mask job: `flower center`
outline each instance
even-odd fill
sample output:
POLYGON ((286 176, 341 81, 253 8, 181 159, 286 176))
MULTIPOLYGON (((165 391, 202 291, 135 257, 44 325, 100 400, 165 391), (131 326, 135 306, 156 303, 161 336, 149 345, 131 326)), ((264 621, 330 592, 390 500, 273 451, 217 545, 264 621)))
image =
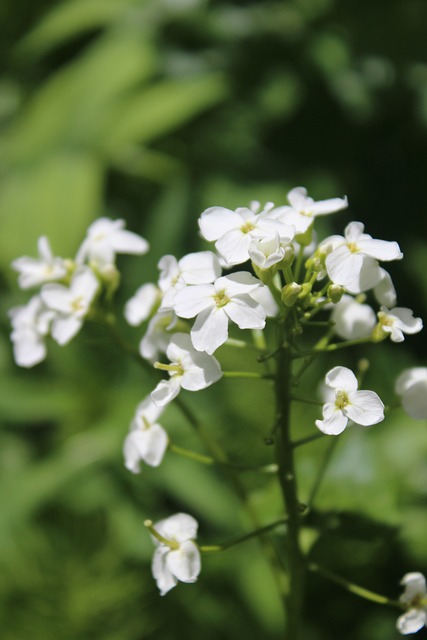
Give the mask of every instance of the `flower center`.
POLYGON ((241 232, 245 234, 249 233, 255 229, 256 228, 254 224, 250 221, 246 221, 240 228, 241 232))
POLYGON ((71 302, 71 308, 74 313, 77 313, 84 310, 83 296, 82 298, 81 296, 76 298, 71 302))
POLYGON ((350 404, 347 393, 343 390, 337 390, 335 397, 335 404, 336 408, 341 410, 345 408, 348 404, 350 404))
POLYGON ((359 248, 355 242, 349 242, 348 241, 347 246, 351 253, 355 253, 359 252, 359 248))
POLYGON ((394 323, 394 319, 392 317, 388 316, 382 311, 381 311, 377 314, 380 324, 383 326, 391 327, 394 323))
POLYGON ((218 308, 221 308, 225 306, 230 302, 230 298, 226 295, 226 293, 225 289, 224 289, 217 292, 216 293, 213 297, 215 304, 218 308))
POLYGON ((303 216, 308 217, 312 217, 312 215, 313 215, 311 211, 301 210, 298 213, 303 216))

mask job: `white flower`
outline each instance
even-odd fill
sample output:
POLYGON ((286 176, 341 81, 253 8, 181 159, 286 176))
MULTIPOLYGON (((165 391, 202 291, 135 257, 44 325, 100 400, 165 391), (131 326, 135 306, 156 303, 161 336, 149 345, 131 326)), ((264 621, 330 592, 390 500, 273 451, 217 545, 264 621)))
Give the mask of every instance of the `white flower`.
POLYGON ((282 242, 278 233, 276 231, 276 234, 272 236, 268 236, 261 238, 256 238, 251 241, 248 248, 248 254, 253 263, 262 269, 268 269, 283 260, 283 259, 290 251, 286 249, 289 245, 282 242))
POLYGON ((390 334, 390 339, 394 342, 402 342, 404 339, 404 334, 415 334, 422 330, 423 324, 421 318, 413 318, 413 311, 407 308, 396 307, 390 310, 383 306, 378 314, 379 323, 383 332, 390 334))
POLYGON ((321 243, 324 248, 328 247, 332 249, 326 258, 326 269, 329 277, 334 283, 342 285, 351 293, 360 293, 376 287, 385 276, 379 265, 379 260, 386 261, 401 259, 403 255, 397 243, 373 239, 370 235, 363 233, 364 225, 359 222, 352 222, 345 228, 345 237, 339 236, 332 236, 321 243))
POLYGON ((148 283, 138 288, 135 294, 126 303, 124 311, 124 315, 128 323, 132 326, 138 326, 150 316, 161 299, 161 293, 157 286, 152 283, 148 283))
POLYGON ((403 576, 401 583, 405 588, 404 592, 400 597, 400 601, 407 607, 407 611, 398 618, 396 626, 399 632, 405 635, 415 633, 424 627, 427 621, 427 600, 426 581, 424 575, 419 572, 410 572, 403 576))
POLYGON ((240 272, 218 278, 213 284, 197 285, 180 290, 176 295, 175 310, 178 316, 185 318, 191 318, 197 316, 191 332, 191 336, 194 347, 199 351, 204 351, 211 354, 228 339, 228 321, 233 320, 241 329, 263 329, 265 325, 265 310, 249 295, 260 285, 260 281, 245 272, 240 272))
POLYGON ((286 196, 291 206, 286 206, 278 207, 275 211, 275 215, 279 214, 279 219, 287 225, 294 225, 297 235, 305 233, 313 222, 315 217, 330 214, 348 207, 348 201, 346 197, 342 198, 335 198, 316 202, 310 197, 308 197, 306 188, 300 187, 296 187, 289 192, 286 196))
POLYGON ((402 397, 402 405, 409 416, 415 419, 427 419, 427 367, 415 367, 403 371, 397 379, 395 385, 395 390, 398 395, 402 397))
POLYGON ((52 337, 61 345, 65 345, 76 335, 83 325, 84 319, 89 311, 92 302, 98 290, 99 284, 98 280, 90 268, 86 267, 80 267, 74 273, 69 287, 58 284, 48 284, 43 287, 40 295, 46 307, 56 312, 52 321, 51 332, 52 337))
POLYGON ((148 242, 140 236, 124 229, 125 224, 124 220, 113 220, 106 218, 99 218, 90 225, 87 232, 87 237, 83 242, 76 256, 76 263, 81 264, 86 261, 94 264, 98 269, 102 270, 109 267, 114 264, 116 254, 120 253, 141 255, 146 253, 149 248, 148 242))
POLYGON ((197 535, 198 523, 192 516, 184 513, 178 513, 155 524, 153 528, 165 542, 161 541, 152 535, 153 542, 157 545, 152 562, 152 572, 162 596, 175 587, 178 581, 186 583, 194 583, 200 574, 201 566, 200 552, 195 540, 197 535))
POLYGON ((351 340, 365 338, 369 337, 376 323, 376 316, 374 311, 369 305, 360 303, 350 295, 343 295, 342 299, 332 307, 331 320, 335 323, 334 330, 337 335, 346 340, 351 340))
POLYGON ((154 404, 150 396, 139 404, 136 410, 135 415, 131 423, 131 429, 125 440, 123 450, 126 468, 135 473, 139 473, 141 460, 150 466, 156 467, 160 465, 168 445, 168 437, 162 426, 156 422, 163 410, 163 409, 154 404))
POLYGON ((295 234, 294 228, 275 218, 272 212, 274 205, 269 202, 262 212, 257 213, 259 203, 252 203, 252 208, 239 208, 234 211, 223 207, 212 207, 204 211, 199 219, 199 226, 203 237, 209 241, 215 241, 215 247, 228 266, 244 263, 249 259, 249 247, 253 239, 273 236, 277 233, 284 244, 291 242, 295 234))
POLYGON ((178 261, 174 256, 170 255, 165 256, 159 261, 158 266, 161 271, 159 279, 159 286, 163 293, 163 297, 161 305, 161 309, 168 309, 173 308, 174 300, 176 292, 187 285, 194 285, 214 282, 221 274, 222 270, 217 256, 213 253, 209 251, 188 254, 178 261))
POLYGON ((170 380, 162 380, 151 394, 152 401, 159 406, 164 406, 177 396, 181 388, 191 391, 201 390, 209 386, 221 378, 222 372, 219 364, 215 357, 195 350, 188 334, 178 333, 173 335, 166 350, 166 354, 171 364, 167 365, 156 364, 156 368, 167 370, 170 376, 170 380))
POLYGON ((47 309, 39 296, 33 296, 26 305, 12 308, 9 312, 13 329, 11 335, 11 339, 13 343, 14 356, 15 361, 18 366, 30 368, 45 359, 47 352, 45 341, 45 336, 48 334, 50 322, 55 314, 47 309))
POLYGON ((11 265, 13 269, 19 272, 18 282, 20 287, 24 289, 35 287, 50 281, 59 280, 67 275, 67 268, 63 259, 58 257, 54 257, 51 250, 48 239, 43 235, 38 241, 38 245, 39 259, 25 256, 14 260, 11 265))
POLYGON ((325 403, 323 407, 323 420, 316 420, 316 426, 323 432, 330 435, 337 435, 345 429, 349 420, 360 425, 367 426, 376 424, 384 419, 384 405, 376 393, 372 391, 358 391, 358 385, 356 377, 350 369, 338 365, 328 372, 325 378, 325 384, 334 391, 334 401, 325 403))

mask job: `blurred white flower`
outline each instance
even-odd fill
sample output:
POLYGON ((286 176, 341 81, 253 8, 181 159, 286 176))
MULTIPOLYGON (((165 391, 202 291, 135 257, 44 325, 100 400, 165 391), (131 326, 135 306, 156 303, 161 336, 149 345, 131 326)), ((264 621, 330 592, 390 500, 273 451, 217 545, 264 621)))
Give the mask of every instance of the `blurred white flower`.
POLYGON ((168 371, 170 377, 169 380, 162 380, 151 394, 152 401, 159 406, 164 406, 177 396, 181 388, 191 391, 201 390, 209 386, 221 378, 222 372, 219 364, 215 357, 196 351, 193 346, 189 334, 175 333, 172 337, 165 353, 170 361, 170 365, 155 364, 157 368, 168 371))
POLYGON ((124 229, 125 224, 124 220, 113 220, 106 218, 99 218, 90 225, 87 231, 87 236, 80 247, 77 254, 76 259, 77 264, 82 264, 86 261, 92 264, 102 271, 107 268, 111 267, 114 263, 116 254, 132 254, 141 255, 146 253, 149 248, 148 242, 140 236, 124 229))
POLYGON ((411 572, 404 575, 400 583, 405 587, 404 593, 400 597, 400 601, 407 607, 407 611, 398 618, 397 623, 397 630, 404 635, 416 633, 426 625, 427 619, 427 600, 426 581, 424 575, 419 572, 411 572))
POLYGON ((335 323, 334 328, 335 333, 340 337, 347 340, 351 340, 365 338, 369 337, 376 323, 376 316, 374 311, 369 305, 358 302, 356 299, 349 295, 343 295, 340 301, 332 306, 331 320, 335 323))
POLYGON ((402 342, 404 339, 404 334, 414 334, 419 332, 422 330, 423 324, 421 318, 414 318, 412 309, 396 307, 390 310, 383 306, 377 315, 381 329, 384 333, 390 335, 390 339, 394 342, 402 342))
POLYGON ((28 368, 33 366, 45 359, 47 352, 45 342, 45 338, 49 331, 50 323, 55 314, 47 309, 39 295, 32 297, 26 305, 13 308, 9 311, 12 327, 11 340, 13 344, 14 358, 17 365, 28 368))
POLYGON ((427 367, 415 367, 406 370, 401 373, 397 379, 395 385, 395 390, 402 400, 402 405, 407 414, 414 419, 427 419, 427 367))
POLYGON ((98 280, 91 269, 87 267, 80 267, 74 273, 69 287, 58 284, 47 284, 43 286, 40 295, 46 307, 55 312, 52 322, 51 329, 51 336, 61 345, 65 345, 76 335, 81 328, 85 318, 89 311, 98 290, 99 284, 98 280))
POLYGON ((131 326, 137 326, 150 317, 157 304, 159 304, 161 299, 161 292, 157 286, 152 283, 148 283, 141 286, 127 302, 124 309, 124 317, 131 326))
POLYGON ((384 406, 378 395, 372 391, 359 391, 357 379, 353 372, 346 367, 338 366, 330 370, 325 377, 326 386, 331 388, 334 393, 334 399, 325 403, 323 407, 323 420, 316 420, 316 426, 323 432, 330 435, 339 435, 345 428, 349 420, 364 427, 376 424, 384 419, 384 406))
POLYGON ((142 357, 153 364, 159 357, 160 353, 165 353, 168 346, 173 335, 178 332, 177 326, 178 322, 178 318, 172 310, 159 311, 153 315, 148 324, 147 329, 139 345, 139 351, 142 357))
POLYGON ((59 280, 67 275, 67 269, 65 261, 62 258, 53 256, 47 237, 43 236, 38 239, 38 247, 39 259, 25 256, 17 259, 12 262, 12 268, 19 272, 18 282, 20 287, 23 289, 31 288, 52 281, 59 280))
POLYGON ((153 525, 149 524, 159 536, 152 535, 153 543, 158 546, 154 554, 152 564, 152 572, 162 596, 175 587, 178 581, 186 583, 194 583, 200 574, 201 566, 201 558, 199 549, 195 541, 197 536, 198 522, 191 516, 184 513, 178 513, 153 525))
POLYGON ((339 236, 331 236, 322 242, 320 246, 330 249, 325 262, 328 275, 332 282, 342 285, 351 293, 356 294, 369 290, 378 285, 385 275, 379 265, 379 260, 386 261, 401 259, 403 255, 397 243, 373 239, 370 235, 363 233, 364 225, 359 222, 350 222, 345 229, 345 237, 339 236))
POLYGON ((154 404, 150 396, 141 402, 138 406, 131 424, 130 431, 125 440, 123 448, 123 452, 125 460, 125 466, 133 473, 139 473, 141 461, 145 462, 149 466, 156 467, 160 465, 168 445, 168 437, 166 432, 163 428, 157 421, 164 409, 154 404))
POLYGON ((194 347, 198 350, 211 354, 220 346, 225 343, 228 337, 228 328, 229 320, 233 321, 242 329, 263 329, 265 325, 265 310, 249 295, 262 283, 247 272, 239 272, 218 278, 213 284, 197 285, 180 290, 176 295, 175 304, 175 310, 178 316, 185 318, 192 318, 197 316, 191 331, 191 337, 194 347))

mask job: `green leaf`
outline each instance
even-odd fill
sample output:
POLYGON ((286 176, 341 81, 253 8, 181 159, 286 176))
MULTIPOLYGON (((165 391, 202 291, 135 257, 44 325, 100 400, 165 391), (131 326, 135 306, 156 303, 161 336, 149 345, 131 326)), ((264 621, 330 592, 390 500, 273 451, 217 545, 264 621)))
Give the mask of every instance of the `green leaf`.
POLYGON ((73 257, 84 236, 85 229, 90 221, 101 209, 102 195, 102 167, 96 160, 85 154, 73 154, 63 152, 49 156, 45 159, 9 174, 0 183, 0 265, 8 266, 11 260, 21 255, 35 255, 37 239, 40 235, 48 234, 54 252, 58 255, 73 257))
POLYGON ((139 34, 124 32, 118 32, 101 37, 74 62, 59 71, 47 82, 41 88, 19 118, 15 122, 2 142, 2 156, 6 164, 21 163, 64 147, 73 149, 97 145, 99 131, 108 136, 105 123, 111 121, 111 110, 119 95, 145 80, 153 72, 155 61, 151 45, 139 34))
POLYGON ((129 6, 135 4, 135 0, 72 0, 55 7, 21 42, 18 46, 18 53, 23 55, 42 56, 60 44, 80 34, 106 25, 119 19, 129 6))
POLYGON ((185 123, 200 112, 210 107, 224 98, 226 94, 226 87, 224 78, 220 73, 202 77, 183 80, 171 80, 160 82, 155 86, 141 91, 134 95, 132 99, 127 98, 120 103, 107 124, 102 139, 108 154, 113 156, 125 145, 136 141, 147 142, 167 133, 180 125, 185 123))

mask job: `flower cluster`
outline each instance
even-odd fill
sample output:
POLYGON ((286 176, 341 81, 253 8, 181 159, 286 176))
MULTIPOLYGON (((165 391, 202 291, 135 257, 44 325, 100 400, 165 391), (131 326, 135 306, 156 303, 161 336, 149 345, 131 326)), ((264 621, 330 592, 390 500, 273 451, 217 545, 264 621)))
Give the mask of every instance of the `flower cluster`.
POLYGON ((119 253, 136 254, 141 255, 148 251, 149 245, 145 239, 132 232, 125 230, 123 220, 112 221, 106 218, 100 218, 89 227, 86 238, 79 249, 74 260, 53 256, 47 237, 40 237, 38 244, 39 258, 22 257, 12 262, 12 268, 19 273, 18 282, 22 289, 40 287, 39 292, 33 296, 25 306, 15 307, 9 311, 13 330, 11 336, 16 364, 23 367, 31 367, 44 360, 47 354, 46 338, 49 334, 59 345, 65 345, 79 332, 95 301, 104 288, 110 288, 116 285, 118 275, 115 265, 115 256, 119 253))
MULTIPOLYGON (((138 348, 142 358, 166 375, 138 405, 122 450, 128 471, 139 474, 142 463, 157 468, 171 444, 165 428, 157 421, 182 390, 193 392, 208 388, 224 375, 215 353, 227 344, 232 344, 237 331, 244 345, 248 330, 257 335, 269 324, 274 324, 283 339, 269 349, 267 332, 259 361, 264 362, 285 348, 292 362, 323 350, 357 342, 379 342, 388 338, 397 343, 422 329, 422 321, 409 309, 396 306, 397 295, 390 275, 381 264, 402 259, 402 253, 397 242, 374 239, 365 232, 362 222, 349 222, 342 235, 333 235, 319 242, 314 227, 316 218, 348 208, 346 196, 315 202, 301 186, 288 192, 288 204, 277 206, 270 202, 263 207, 257 202, 233 210, 218 206, 208 208, 199 216, 198 225, 203 240, 214 245, 208 250, 190 253, 179 259, 167 254, 158 261, 158 282, 142 283, 123 310, 127 322, 134 327, 147 323, 138 348), (298 337, 308 328, 322 325, 326 332, 309 352, 298 337), (368 303, 369 296, 378 311, 368 303), (331 345, 332 340, 345 341, 331 345)), ((60 345, 66 345, 78 332, 102 295, 111 296, 118 284, 119 275, 115 265, 116 253, 143 254, 149 249, 146 240, 124 229, 124 222, 102 218, 92 223, 74 261, 53 256, 47 238, 39 239, 39 258, 20 257, 12 266, 18 273, 21 288, 41 287, 26 305, 10 310, 15 360, 20 366, 31 367, 46 357, 45 337, 49 335, 60 345)), ((154 525, 147 525, 157 546, 152 569, 162 596, 179 582, 194 582, 200 573, 200 552, 195 542, 198 523, 188 514, 176 514, 154 525)), ((361 390, 355 374, 344 366, 335 366, 325 376, 326 393, 322 419, 314 421, 318 429, 327 435, 338 435, 352 422, 366 427, 384 420, 384 405, 375 391, 361 390)), ((416 368, 402 373, 395 388, 409 414, 417 418, 426 417, 427 369, 416 368)), ((402 630, 412 628, 408 621, 412 608, 401 623, 402 630)))

